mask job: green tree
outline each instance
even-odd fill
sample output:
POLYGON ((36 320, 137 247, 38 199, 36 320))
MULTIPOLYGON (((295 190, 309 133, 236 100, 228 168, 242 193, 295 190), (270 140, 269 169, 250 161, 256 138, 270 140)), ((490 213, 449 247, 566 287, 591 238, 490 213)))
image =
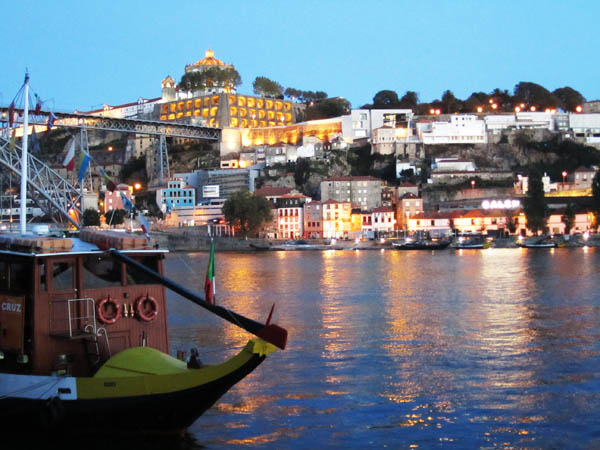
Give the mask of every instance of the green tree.
POLYGON ((124 223, 125 217, 127 217, 128 213, 125 209, 114 209, 113 210, 106 212, 104 216, 106 220, 106 224, 111 225, 120 225, 124 223))
POLYGON ((186 91, 196 91, 209 88, 216 86, 234 88, 242 84, 242 79, 238 72, 232 68, 211 67, 203 71, 194 71, 184 74, 178 85, 179 89, 186 91))
POLYGON ((100 224, 100 215, 97 210, 92 208, 87 208, 83 213, 83 222, 84 226, 99 226, 100 224))
POLYGON ((373 108, 380 109, 392 109, 400 107, 400 101, 396 92, 391 90, 384 90, 377 92, 373 98, 373 108))
MULTIPOLYGON (((503 90, 496 88, 490 93, 490 97, 495 104, 498 105, 497 111, 508 112, 513 112, 513 108, 514 100, 513 98, 507 90, 503 90)), ((488 102, 489 105, 489 99, 488 102)))
POLYGON ((235 226, 240 228, 242 235, 246 237, 250 234, 256 234, 262 225, 266 222, 272 220, 271 202, 264 197, 254 195, 247 191, 238 191, 231 196, 223 205, 223 211, 225 219, 230 226, 235 226))
POLYGON ((315 120, 342 116, 350 113, 350 103, 346 100, 340 97, 336 98, 330 98, 317 102, 305 109, 305 120, 315 120))
POLYGON ((450 90, 447 90, 443 93, 441 101, 442 107, 442 112, 447 114, 451 114, 457 112, 461 109, 462 105, 460 100, 458 100, 450 90))
POLYGON ((294 180, 297 186, 302 187, 308 180, 311 174, 310 161, 308 158, 298 158, 295 165, 294 180))
POLYGON ((290 87, 286 88, 284 92, 284 96, 290 99, 295 100, 299 100, 302 96, 302 91, 299 90, 294 88, 288 88, 290 87))
POLYGON ((283 87, 278 83, 265 77, 259 76, 254 80, 253 85, 253 90, 255 94, 260 95, 266 97, 273 97, 277 98, 283 96, 283 87))
POLYGON ((592 194, 591 211, 594 216, 592 227, 597 230, 600 225, 600 171, 597 171, 592 181, 592 194))
POLYGON ((548 216, 548 209, 545 202, 542 178, 539 172, 533 170, 529 173, 528 182, 528 188, 527 195, 524 200, 523 208, 527 219, 527 228, 537 235, 539 231, 543 231, 545 229, 548 216))
POLYGON ((531 82, 520 82, 515 86, 514 93, 514 99, 515 103, 524 103, 528 106, 534 106, 539 110, 543 110, 547 108, 553 108, 558 105, 558 101, 555 96, 542 86, 531 82))
POLYGON ((463 103, 462 111, 467 113, 471 113, 476 112, 478 107, 485 108, 489 103, 489 95, 483 92, 473 92, 463 103))
POLYGON ((403 109, 410 109, 414 112, 416 112, 419 100, 418 93, 412 91, 408 91, 401 97, 399 107, 403 109))
POLYGON ((565 229, 564 234, 570 234, 570 231, 575 223, 575 213, 574 208, 572 204, 568 204, 563 215, 561 217, 561 222, 565 225, 565 229))
POLYGON ((576 112, 576 107, 581 105, 585 102, 585 98, 579 92, 569 87, 558 88, 551 93, 556 97, 558 101, 558 105, 563 111, 568 112, 576 112))

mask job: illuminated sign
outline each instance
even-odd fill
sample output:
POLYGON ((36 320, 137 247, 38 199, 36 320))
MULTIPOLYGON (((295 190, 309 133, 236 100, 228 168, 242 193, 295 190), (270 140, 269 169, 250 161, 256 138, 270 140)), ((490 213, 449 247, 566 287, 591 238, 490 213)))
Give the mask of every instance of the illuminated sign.
POLYGON ((481 205, 483 209, 516 209, 521 207, 521 202, 518 200, 507 199, 505 200, 484 200, 481 205))
POLYGON ((220 193, 219 186, 220 185, 206 185, 202 187, 202 196, 205 198, 219 198, 220 193))

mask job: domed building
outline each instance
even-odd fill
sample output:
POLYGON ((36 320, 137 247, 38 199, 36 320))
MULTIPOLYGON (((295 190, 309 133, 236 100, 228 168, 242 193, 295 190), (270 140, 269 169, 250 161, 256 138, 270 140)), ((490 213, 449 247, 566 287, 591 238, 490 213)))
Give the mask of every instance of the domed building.
MULTIPOLYGON (((294 123, 298 111, 305 106, 282 99, 237 94, 234 84, 224 82, 218 79, 210 79, 209 83, 198 85, 199 80, 202 84, 207 80, 200 77, 185 86, 181 83, 176 86, 173 78, 169 76, 162 81, 162 98, 155 114, 160 121, 182 121, 201 124, 212 127, 251 129, 249 128, 288 126, 294 123), (194 89, 187 89, 190 85, 194 85, 194 89)), ((196 74, 204 74, 208 72, 215 76, 218 72, 213 69, 233 72, 238 75, 233 64, 228 64, 214 57, 214 52, 210 49, 205 52, 205 57, 194 63, 185 66, 185 74, 182 81, 192 78, 196 74)))
POLYGON ((212 49, 208 49, 205 53, 205 57, 201 59, 195 63, 187 65, 185 68, 185 73, 196 71, 204 71, 211 67, 230 68, 234 69, 234 65, 224 63, 224 62, 214 57, 214 53, 212 49))
POLYGON ((190 80, 196 86, 190 90, 185 87, 179 86, 182 96, 186 90, 190 96, 227 93, 236 93, 236 87, 242 80, 232 64, 228 64, 214 57, 214 52, 209 48, 205 53, 205 57, 194 63, 185 66, 185 73, 182 82, 186 79, 190 80))

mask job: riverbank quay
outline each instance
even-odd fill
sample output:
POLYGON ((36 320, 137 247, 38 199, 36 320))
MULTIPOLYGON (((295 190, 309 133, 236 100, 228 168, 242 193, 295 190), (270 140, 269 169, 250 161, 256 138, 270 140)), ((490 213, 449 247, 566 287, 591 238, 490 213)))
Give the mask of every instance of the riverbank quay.
MULTIPOLYGON (((325 240, 321 239, 296 241, 292 243, 282 240, 272 240, 257 238, 248 238, 225 236, 210 236, 206 227, 175 227, 151 232, 151 236, 155 244, 172 252, 181 252, 210 251, 211 239, 214 239, 216 252, 246 252, 283 250, 288 251, 315 250, 370 250, 393 249, 393 242, 403 241, 395 238, 357 241, 353 240, 325 240)), ((560 247, 600 247, 600 235, 594 234, 587 239, 582 235, 570 235, 568 240, 561 236, 554 238, 560 247)), ((517 248, 518 236, 513 236, 506 238, 493 239, 492 248, 517 248)))

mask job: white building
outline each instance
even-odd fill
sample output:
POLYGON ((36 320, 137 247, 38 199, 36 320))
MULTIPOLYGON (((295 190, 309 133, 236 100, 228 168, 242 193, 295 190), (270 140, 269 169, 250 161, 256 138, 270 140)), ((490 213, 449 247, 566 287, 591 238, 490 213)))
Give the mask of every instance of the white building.
POLYGON ((377 208, 373 209, 372 214, 372 229, 379 235, 386 233, 389 233, 394 231, 396 225, 395 208, 386 206, 382 206, 377 208))
POLYGON ((417 123, 417 133, 421 141, 425 144, 433 145, 436 144, 482 144, 487 143, 487 137, 485 121, 478 119, 477 115, 461 114, 452 115, 448 121, 440 122, 425 121, 417 123))
POLYGON ((484 117, 485 125, 488 131, 495 133, 505 129, 547 129, 552 131, 556 129, 555 122, 555 115, 550 112, 519 112, 515 114, 500 114, 488 115, 484 117))
POLYGON ((591 144, 600 143, 600 114, 596 113, 592 113, 590 114, 569 114, 569 128, 573 133, 575 138, 585 138, 585 142, 591 144))
POLYGON ((388 125, 383 126, 373 130, 372 149, 372 153, 376 153, 384 155, 396 154, 397 144, 403 142, 407 144, 412 135, 412 128, 395 128, 388 125))
POLYGON ((352 143, 356 140, 365 139, 369 139, 373 137, 373 130, 381 127, 385 125, 395 128, 411 128, 413 113, 411 109, 375 109, 371 110, 365 109, 353 109, 350 114, 342 117, 342 133, 346 142, 352 143))
POLYGON ((476 170, 476 167, 473 161, 469 160, 462 160, 455 157, 451 157, 449 158, 435 158, 434 163, 432 163, 432 169, 433 169, 439 172, 448 172, 463 171, 467 171, 471 172, 476 170))

